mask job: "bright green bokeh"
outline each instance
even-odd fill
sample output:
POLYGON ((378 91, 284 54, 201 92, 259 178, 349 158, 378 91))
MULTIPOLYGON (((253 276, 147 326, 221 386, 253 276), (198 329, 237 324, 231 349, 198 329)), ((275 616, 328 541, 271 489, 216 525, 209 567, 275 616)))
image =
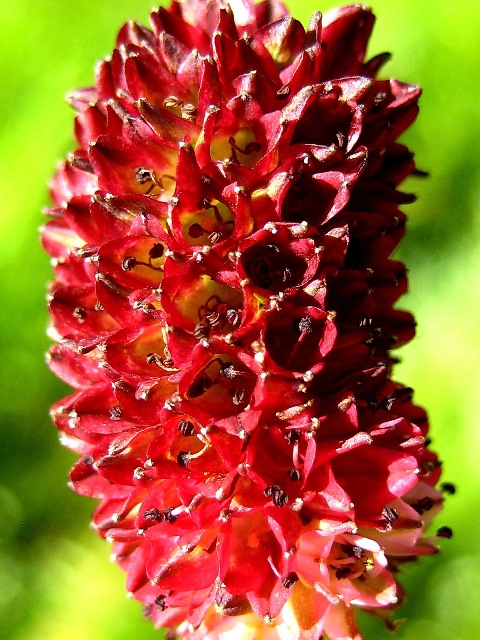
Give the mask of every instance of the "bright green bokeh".
MULTIPOLYGON (((0 8, 0 271, 0 638, 12 640, 124 640, 162 637, 141 619, 140 605, 125 598, 123 574, 108 562, 109 547, 86 526, 94 502, 73 495, 66 487, 66 473, 74 458, 60 447, 48 417, 49 405, 68 392, 43 365, 43 352, 48 348, 44 296, 51 269, 37 239, 41 208, 49 204, 46 184, 57 162, 71 147, 72 112, 62 100, 66 91, 91 82, 94 61, 111 51, 118 26, 130 17, 146 22, 151 1, 119 0, 115 3, 89 0, 13 0, 0 8)), ((480 138, 479 80, 480 24, 476 0, 452 4, 449 0, 378 0, 372 3, 378 18, 369 53, 387 50, 395 54, 384 73, 424 87, 421 116, 406 139, 416 152, 419 166, 432 174, 428 181, 411 180, 407 186, 421 197, 407 209, 411 223, 400 253, 410 268, 411 292, 402 303, 417 314, 419 336, 402 352, 396 378, 416 389, 416 401, 429 409, 434 445, 444 461, 444 479, 458 484, 458 495, 449 499, 436 524, 453 526, 454 539, 444 542, 442 555, 409 567, 403 578, 410 598, 399 614, 410 619, 397 633, 398 640, 473 640, 479 633, 480 553, 474 523, 480 484, 477 463, 480 440, 476 414, 480 404, 478 318, 480 311, 477 276, 480 265, 480 166, 477 142, 480 138)), ((314 10, 331 8, 331 1, 322 6, 309 2, 288 2, 293 13, 305 23, 314 10)), ((362 624, 367 640, 388 637, 382 626, 367 619, 362 624)))

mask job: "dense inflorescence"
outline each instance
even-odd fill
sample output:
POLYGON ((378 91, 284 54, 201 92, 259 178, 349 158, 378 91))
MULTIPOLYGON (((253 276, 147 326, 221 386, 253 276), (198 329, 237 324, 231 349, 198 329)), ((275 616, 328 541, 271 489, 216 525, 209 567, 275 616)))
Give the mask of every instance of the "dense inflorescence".
POLYGON ((415 168, 412 153, 396 139, 416 119, 419 87, 375 78, 387 55, 364 59, 374 19, 369 9, 359 4, 312 17, 306 31, 278 2, 180 0, 151 14, 152 31, 131 21, 120 30, 114 53, 97 65, 95 87, 73 91, 68 100, 76 110, 75 135, 79 146, 59 169, 52 183, 53 208, 43 231, 44 246, 52 257, 56 275, 49 294, 52 336, 57 342, 48 355, 51 369, 77 391, 53 407, 52 415, 65 445, 81 455, 70 476, 76 492, 101 499, 92 521, 100 534, 113 542, 114 558, 127 573, 127 590, 144 604, 146 615, 182 638, 318 639, 324 632, 329 639, 360 639, 353 610, 359 606, 387 619, 403 596, 395 575, 401 562, 436 551, 435 540, 450 533, 445 527, 428 540, 422 534, 441 504, 438 457, 428 449, 426 413, 412 403, 412 390, 392 381, 393 350, 414 337, 413 317, 393 307, 407 287, 404 265, 390 257, 404 233, 405 217, 398 207, 412 198, 396 188, 415 168))

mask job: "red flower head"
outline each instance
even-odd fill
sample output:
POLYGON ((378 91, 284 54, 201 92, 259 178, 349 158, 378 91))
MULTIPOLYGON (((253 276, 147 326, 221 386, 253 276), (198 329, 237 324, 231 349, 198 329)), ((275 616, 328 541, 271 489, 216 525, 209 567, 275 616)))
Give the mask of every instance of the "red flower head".
POLYGON ((413 337, 413 316, 393 307, 406 288, 405 265, 389 257, 404 233, 405 217, 398 207, 412 199, 396 187, 415 170, 411 152, 396 140, 415 118, 420 91, 416 86, 375 78, 387 55, 363 61, 374 18, 364 5, 355 5, 313 16, 306 31, 279 2, 179 0, 151 14, 152 31, 131 21, 121 29, 113 55, 97 65, 95 87, 73 91, 68 100, 76 110, 75 134, 79 146, 59 169, 52 183, 53 207, 43 233, 44 246, 54 260, 55 278, 49 296, 53 345, 49 359, 51 370, 77 390, 52 409, 64 444, 81 455, 70 476, 77 493, 101 499, 93 520, 98 533, 113 542, 115 559, 127 573, 127 588, 157 625, 175 628, 179 638, 317 639, 324 633, 333 640, 360 638, 353 613, 358 606, 386 618, 403 596, 394 576, 401 562, 435 551, 434 539, 421 536, 434 513, 440 509, 439 462, 426 447, 427 420, 423 410, 412 404, 412 390, 392 381, 393 350, 413 337))

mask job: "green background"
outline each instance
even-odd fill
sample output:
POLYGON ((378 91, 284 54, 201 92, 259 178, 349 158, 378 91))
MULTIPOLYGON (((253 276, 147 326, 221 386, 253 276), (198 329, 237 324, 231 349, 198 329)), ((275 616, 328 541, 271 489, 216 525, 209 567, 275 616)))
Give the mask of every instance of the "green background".
MULTIPOLYGON (((130 17, 146 22, 151 0, 120 0, 116 2, 48 0, 14 0, 0 7, 0 558, 0 637, 12 640, 111 640, 161 638, 141 616, 140 605, 125 598, 124 575, 108 561, 109 547, 87 527, 94 502, 74 495, 66 486, 66 475, 74 456, 63 450, 48 416, 49 405, 67 392, 45 367, 46 335, 45 289, 52 270, 39 245, 37 227, 42 223, 41 208, 49 204, 46 184, 57 163, 72 146, 71 133, 73 113, 62 100, 68 90, 91 83, 94 61, 111 51, 117 29, 130 17)), ((416 152, 419 166, 432 174, 428 180, 411 180, 407 186, 421 197, 409 208, 409 232, 400 252, 410 268, 411 291, 402 304, 415 312, 419 325, 417 338, 402 351, 396 378, 416 389, 416 401, 430 410, 433 445, 444 461, 444 480, 455 482, 458 489, 435 524, 452 526, 454 539, 442 543, 442 554, 410 567, 403 576, 410 598, 399 614, 409 620, 397 631, 398 640, 472 640, 479 637, 480 554, 476 521, 480 479, 478 473, 480 386, 477 370, 480 359, 478 273, 480 265, 480 164, 479 160, 480 118, 479 100, 480 34, 477 1, 419 0, 377 0, 372 4, 378 19, 369 53, 387 50, 395 54, 384 73, 424 86, 420 117, 407 139, 416 152)), ((311 12, 333 5, 290 1, 289 7, 305 24, 311 12)), ((367 640, 389 636, 380 624, 361 618, 367 640)))

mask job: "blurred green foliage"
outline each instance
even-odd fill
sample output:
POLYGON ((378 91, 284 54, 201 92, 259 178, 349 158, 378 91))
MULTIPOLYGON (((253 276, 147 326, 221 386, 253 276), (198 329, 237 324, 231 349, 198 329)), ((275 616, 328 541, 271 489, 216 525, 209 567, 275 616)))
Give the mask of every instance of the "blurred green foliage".
MULTIPOLYGON (((122 572, 107 562, 109 549, 87 526, 93 502, 76 496, 66 486, 66 473, 74 457, 60 447, 48 416, 49 406, 68 391, 43 365, 43 353, 47 350, 45 288, 52 271, 37 238, 41 207, 48 205, 47 183, 56 163, 73 145, 70 135, 73 115, 62 99, 67 90, 91 83, 93 62, 111 51, 117 29, 129 17, 146 22, 151 0, 120 0, 116 3, 87 0, 13 0, 0 7, 0 270, 0 638, 14 640, 120 640, 163 637, 141 618, 140 604, 125 599, 122 572)), ((419 166, 432 174, 428 181, 411 180, 407 187, 421 197, 407 209, 410 216, 409 232, 399 253, 410 268, 411 292, 402 304, 415 312, 419 326, 417 338, 402 351, 396 378, 416 388, 416 400, 429 408, 434 446, 444 460, 444 479, 458 484, 458 495, 449 499, 436 524, 453 526, 455 538, 442 544, 442 554, 406 569, 404 579, 410 597, 399 614, 409 619, 398 631, 397 640, 418 640, 435 637, 445 640, 473 640, 480 629, 480 552, 472 522, 479 498, 478 450, 480 431, 476 425, 480 388, 477 365, 480 359, 479 324, 480 301, 477 275, 480 265, 480 165, 476 143, 480 137, 479 87, 480 23, 476 0, 465 0, 453 8, 450 0, 373 0, 377 23, 369 53, 387 50, 395 54, 384 73, 424 86, 421 116, 406 140, 415 149, 419 166)), ((293 13, 305 23, 313 10, 330 8, 334 3, 288 2, 293 13)), ((382 625, 365 617, 361 624, 368 640, 388 636, 382 625)))

